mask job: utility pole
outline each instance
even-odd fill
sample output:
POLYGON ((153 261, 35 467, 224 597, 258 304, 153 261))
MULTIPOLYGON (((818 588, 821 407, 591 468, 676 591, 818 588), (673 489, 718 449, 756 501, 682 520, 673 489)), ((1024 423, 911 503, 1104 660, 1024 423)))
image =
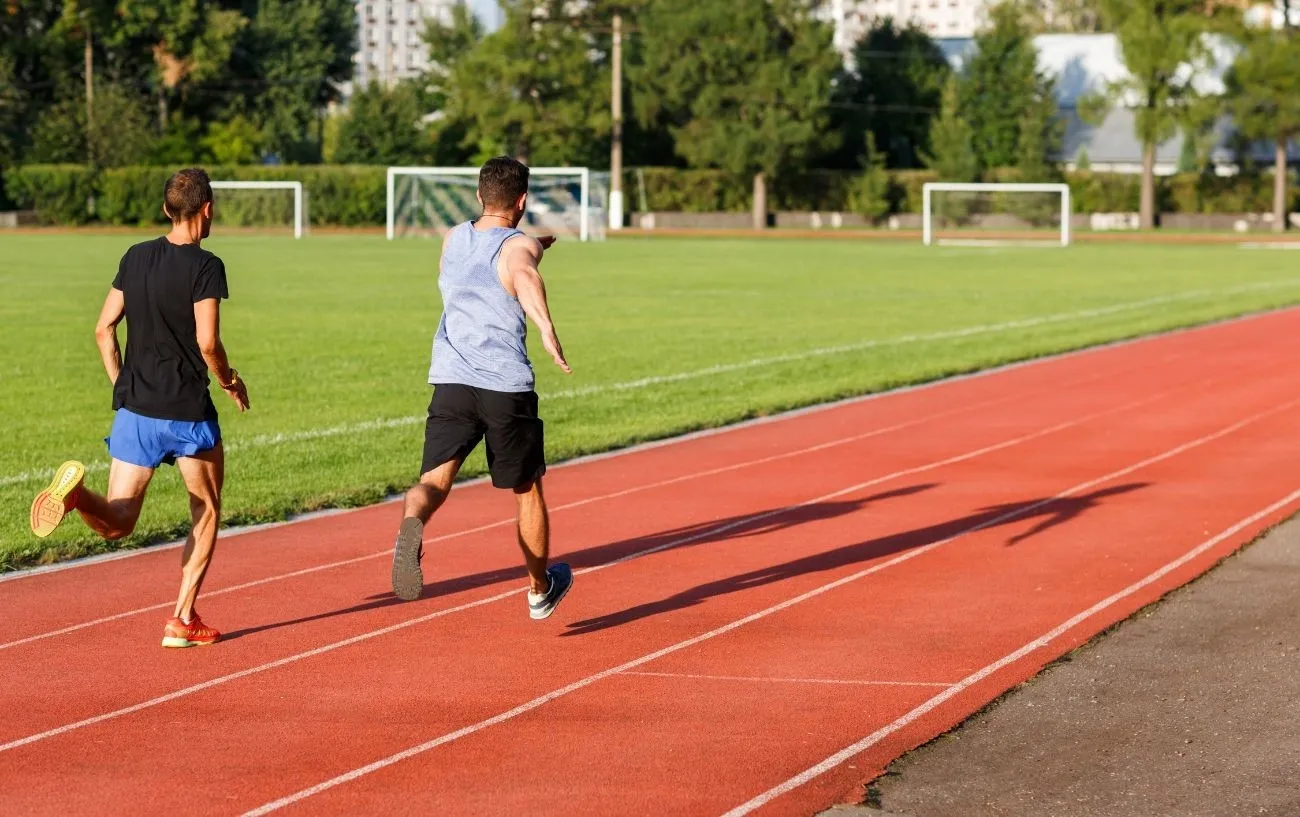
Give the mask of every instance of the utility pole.
POLYGON ((622 182, 622 172, 623 168, 622 145, 623 118, 622 107, 622 14, 615 12, 613 20, 612 49, 611 53, 612 71, 611 107, 612 121, 610 198, 609 215, 609 226, 611 230, 619 230, 623 227, 624 209, 622 182))

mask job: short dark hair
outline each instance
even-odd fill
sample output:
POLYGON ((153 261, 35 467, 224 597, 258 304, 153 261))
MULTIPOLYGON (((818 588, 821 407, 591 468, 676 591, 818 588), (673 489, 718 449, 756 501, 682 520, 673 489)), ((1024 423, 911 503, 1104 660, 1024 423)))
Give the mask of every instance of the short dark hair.
POLYGON ((505 155, 488 160, 482 167, 479 174, 478 191, 485 207, 502 208, 511 207, 528 189, 530 170, 521 162, 505 155))
POLYGON ((204 170, 197 168, 188 168, 177 172, 168 179, 165 189, 165 207, 173 222, 189 221, 197 216, 205 204, 213 201, 213 193, 209 176, 204 170))

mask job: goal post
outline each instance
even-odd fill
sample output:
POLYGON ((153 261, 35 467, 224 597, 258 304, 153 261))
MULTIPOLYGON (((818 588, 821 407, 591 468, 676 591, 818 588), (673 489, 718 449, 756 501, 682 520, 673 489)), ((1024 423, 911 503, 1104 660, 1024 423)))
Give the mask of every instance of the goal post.
POLYGON ((212 190, 288 190, 293 192, 293 227, 295 240, 303 237, 305 214, 303 184, 298 181, 233 181, 220 180, 211 182, 212 190))
MULTIPOLYGON (((388 167, 386 182, 386 236, 390 240, 409 230, 435 231, 474 218, 479 214, 479 206, 475 197, 479 167, 388 167)), ((598 203, 593 195, 593 174, 587 167, 530 167, 530 198, 526 222, 543 229, 573 232, 583 242, 603 236, 602 224, 592 222, 603 208, 603 198, 598 203)))
POLYGON ((952 241, 935 240, 936 215, 943 217, 942 208, 935 208, 934 195, 948 193, 965 195, 967 199, 953 220, 968 226, 979 221, 983 214, 972 212, 979 209, 970 199, 981 194, 991 194, 994 201, 1005 203, 1014 202, 1022 195, 1032 194, 1042 198, 1054 199, 1057 204, 1033 214, 1016 213, 1016 204, 1007 204, 1007 209, 1013 213, 1006 217, 1017 224, 1012 229, 1019 227, 1036 228, 1040 221, 1059 220, 1059 238, 1049 240, 1064 247, 1071 243, 1071 196, 1069 186, 1063 183, 963 183, 934 182, 923 185, 923 243, 928 246, 937 243, 986 244, 1007 242, 989 238, 952 241))

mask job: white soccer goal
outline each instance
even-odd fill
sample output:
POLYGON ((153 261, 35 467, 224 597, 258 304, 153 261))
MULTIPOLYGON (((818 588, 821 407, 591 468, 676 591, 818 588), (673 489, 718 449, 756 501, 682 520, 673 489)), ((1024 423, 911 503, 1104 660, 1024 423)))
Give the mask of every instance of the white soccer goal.
POLYGON ((926 183, 923 188, 923 243, 974 246, 1052 243, 1067 247, 1070 243, 1071 198, 1068 185, 1061 183, 949 183, 926 183), (936 239, 936 231, 945 235, 936 239))
MULTIPOLYGON (((224 212, 228 223, 232 222, 239 226, 261 226, 268 223, 283 222, 284 202, 272 197, 259 197, 255 200, 242 202, 234 200, 227 202, 223 200, 218 203, 217 217, 220 221, 224 212)), ((296 181, 211 181, 212 190, 269 191, 293 191, 292 221, 295 240, 303 237, 305 218, 303 183, 296 181)))
MULTIPOLYGON (((390 241, 400 235, 434 235, 451 226, 478 217, 481 208, 476 199, 478 167, 389 167, 387 173, 387 236, 390 241)), ((604 239, 604 207, 607 196, 607 174, 594 174, 586 167, 537 167, 530 169, 529 205, 522 227, 553 234, 575 236, 582 241, 604 239)))

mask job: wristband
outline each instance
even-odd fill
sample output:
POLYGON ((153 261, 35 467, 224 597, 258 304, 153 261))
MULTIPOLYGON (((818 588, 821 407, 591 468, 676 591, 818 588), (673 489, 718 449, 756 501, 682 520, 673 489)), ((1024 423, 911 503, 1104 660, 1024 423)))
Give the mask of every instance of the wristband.
POLYGON ((231 379, 229 383, 219 383, 221 388, 228 391, 235 387, 239 381, 239 374, 237 370, 232 367, 231 370, 231 379))

